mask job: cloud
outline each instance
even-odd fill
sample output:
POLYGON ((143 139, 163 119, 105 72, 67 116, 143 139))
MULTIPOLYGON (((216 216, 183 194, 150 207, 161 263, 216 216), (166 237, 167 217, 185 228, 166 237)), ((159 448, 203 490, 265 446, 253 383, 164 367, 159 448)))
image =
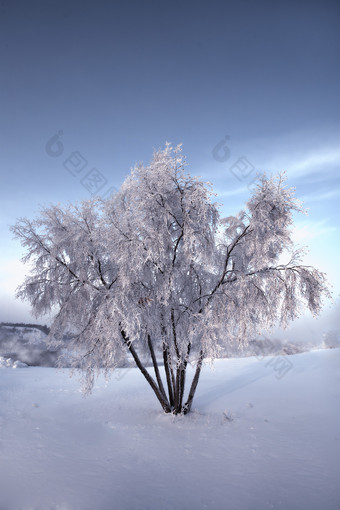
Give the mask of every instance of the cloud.
POLYGON ((327 225, 327 220, 321 220, 317 222, 304 221, 296 223, 293 229, 292 238, 295 243, 304 243, 321 236, 327 234, 336 232, 337 228, 335 226, 327 225))
POLYGON ((321 200, 330 200, 339 196, 340 154, 339 144, 340 130, 333 127, 322 126, 318 129, 297 131, 277 136, 247 139, 235 139, 231 136, 226 143, 231 155, 224 161, 219 162, 214 159, 212 148, 207 148, 204 160, 199 165, 199 173, 213 182, 214 190, 222 197, 235 198, 249 195, 248 185, 253 175, 264 172, 268 174, 287 171, 288 185, 296 184, 299 193, 313 193, 312 187, 317 183, 322 183, 322 189, 312 197, 312 201, 321 200), (231 169, 240 159, 247 160, 255 170, 249 177, 240 183, 233 174, 231 169))
POLYGON ((320 127, 320 129, 313 131, 306 130, 289 133, 279 136, 244 140, 234 147, 232 138, 229 143, 233 150, 233 154, 246 155, 258 171, 278 172, 285 169, 290 177, 302 178, 319 172, 321 178, 326 179, 330 172, 332 173, 340 169, 340 155, 339 142, 340 132, 332 128, 320 127))
POLYGON ((215 190, 218 195, 218 197, 231 197, 243 195, 247 193, 249 194, 249 189, 245 186, 226 191, 220 190, 222 191, 216 190, 215 190))
POLYGON ((339 189, 335 189, 324 192, 318 192, 302 196, 301 201, 305 202, 328 201, 329 200, 335 199, 340 196, 340 187, 339 189))
POLYGON ((292 162, 289 167, 289 171, 294 173, 296 176, 307 175, 327 169, 332 169, 340 167, 340 151, 336 148, 324 148, 320 147, 318 151, 307 152, 304 157, 299 160, 292 162))

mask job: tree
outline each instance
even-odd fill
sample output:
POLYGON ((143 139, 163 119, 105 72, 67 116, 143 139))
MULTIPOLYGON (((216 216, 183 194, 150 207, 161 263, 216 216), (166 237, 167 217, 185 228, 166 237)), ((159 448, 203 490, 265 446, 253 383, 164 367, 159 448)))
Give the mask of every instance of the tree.
POLYGON ((96 375, 102 371, 107 375, 120 364, 129 351, 166 413, 186 413, 190 411, 204 360, 216 358, 223 347, 231 342, 245 344, 249 338, 279 323, 284 327, 299 315, 305 304, 315 316, 320 312, 323 296, 329 296, 324 273, 301 264, 302 251, 294 249, 290 230, 293 212, 302 210, 291 189, 286 187, 283 174, 273 178, 262 176, 247 205, 237 216, 222 217, 217 204, 212 202, 211 185, 187 174, 180 145, 173 149, 168 143, 164 149, 156 152, 149 166, 137 165, 116 194, 108 200, 94 199, 66 207, 52 206, 42 209, 40 217, 33 221, 22 219, 11 229, 27 249, 24 261, 33 261, 33 269, 18 291, 18 297, 29 300, 36 317, 57 309, 48 338, 54 346, 59 345, 65 333, 72 331, 73 366, 80 369, 84 375, 84 390, 90 392, 96 375), (186 396, 185 389, 187 367, 190 361, 196 368, 186 396), (143 357, 147 352, 152 361, 154 376, 147 369, 143 357), (284 253, 289 253, 289 260, 283 261, 284 253))

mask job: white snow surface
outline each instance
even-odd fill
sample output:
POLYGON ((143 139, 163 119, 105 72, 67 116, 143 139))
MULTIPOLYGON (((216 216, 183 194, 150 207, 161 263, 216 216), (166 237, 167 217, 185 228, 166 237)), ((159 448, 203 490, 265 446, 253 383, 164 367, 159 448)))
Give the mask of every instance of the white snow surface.
POLYGON ((0 369, 0 510, 233 510, 340 510, 340 349, 329 349, 288 356, 293 366, 280 378, 269 358, 220 359, 215 362, 215 370, 205 365, 198 388, 193 411, 189 415, 175 417, 163 413, 151 390, 137 369, 120 369, 107 385, 102 378, 98 379, 92 395, 86 398, 82 396, 77 378, 69 378, 69 370, 57 371, 52 368, 30 367, 25 370, 0 369))

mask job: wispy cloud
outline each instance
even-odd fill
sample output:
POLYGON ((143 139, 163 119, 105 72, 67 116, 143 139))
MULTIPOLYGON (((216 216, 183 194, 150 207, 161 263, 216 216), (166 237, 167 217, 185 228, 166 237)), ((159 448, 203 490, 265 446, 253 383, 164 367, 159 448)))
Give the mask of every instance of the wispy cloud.
POLYGON ((337 227, 327 224, 327 220, 321 220, 317 222, 303 221, 305 222, 297 222, 294 227, 292 236, 295 243, 305 243, 311 241, 311 240, 324 235, 336 232, 338 230, 337 227))
POLYGON ((219 198, 220 197, 230 197, 239 196, 243 195, 247 193, 249 194, 249 190, 246 186, 242 186, 235 189, 227 190, 221 190, 221 191, 218 189, 215 190, 219 198))
MULTIPOLYGON (((286 170, 289 181, 298 181, 301 193, 301 183, 311 185, 322 182, 324 186, 323 192, 328 191, 329 185, 334 191, 334 181, 340 178, 340 150, 339 145, 340 131, 330 127, 320 127, 320 129, 312 131, 304 130, 277 136, 239 140, 235 139, 231 136, 226 143, 230 153, 226 160, 216 161, 213 154, 213 147, 208 148, 204 159, 199 166, 199 173, 213 182, 214 188, 221 197, 231 197, 247 193, 247 182, 239 182, 231 170, 232 166, 242 157, 246 158, 256 170, 249 177, 249 181, 256 172, 277 173, 286 170)), ((302 189, 305 193, 310 191, 302 189)))
POLYGON ((311 202, 320 201, 331 200, 335 199, 340 196, 340 188, 336 189, 335 189, 324 192, 318 192, 305 195, 300 198, 304 202, 311 202))
POLYGON ((244 140, 234 148, 233 152, 246 155, 254 166, 260 171, 276 172, 286 170, 289 176, 300 178, 309 175, 317 173, 326 178, 332 173, 340 169, 340 153, 339 142, 340 132, 334 129, 321 127, 319 131, 301 131, 293 133, 287 133, 281 136, 269 137, 248 140, 244 140))
POLYGON ((289 171, 294 173, 297 177, 298 176, 306 175, 327 170, 340 169, 340 150, 336 149, 320 149, 320 151, 311 153, 307 153, 304 157, 296 161, 291 163, 289 167, 289 171))

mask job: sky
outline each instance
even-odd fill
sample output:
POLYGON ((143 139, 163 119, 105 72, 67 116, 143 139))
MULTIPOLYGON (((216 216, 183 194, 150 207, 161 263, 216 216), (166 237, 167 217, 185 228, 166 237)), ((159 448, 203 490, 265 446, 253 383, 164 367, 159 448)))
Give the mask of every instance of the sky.
POLYGON ((331 0, 257 1, 121 1, 71 2, 62 0, 26 1, 0 1, 0 167, 1 175, 0 198, 0 321, 33 321, 27 304, 14 300, 15 289, 28 271, 19 260, 24 253, 19 243, 13 240, 8 227, 20 217, 36 218, 42 205, 73 202, 89 198, 94 194, 105 196, 117 189, 137 162, 149 163, 154 150, 164 147, 165 143, 182 144, 190 172, 212 182, 225 215, 238 213, 248 199, 256 173, 265 171, 270 174, 286 170, 289 185, 296 186, 296 195, 302 200, 310 215, 295 217, 294 237, 299 246, 308 245, 310 249, 306 261, 326 273, 332 285, 335 298, 340 295, 339 256, 340 148, 340 83, 340 2, 331 0))

